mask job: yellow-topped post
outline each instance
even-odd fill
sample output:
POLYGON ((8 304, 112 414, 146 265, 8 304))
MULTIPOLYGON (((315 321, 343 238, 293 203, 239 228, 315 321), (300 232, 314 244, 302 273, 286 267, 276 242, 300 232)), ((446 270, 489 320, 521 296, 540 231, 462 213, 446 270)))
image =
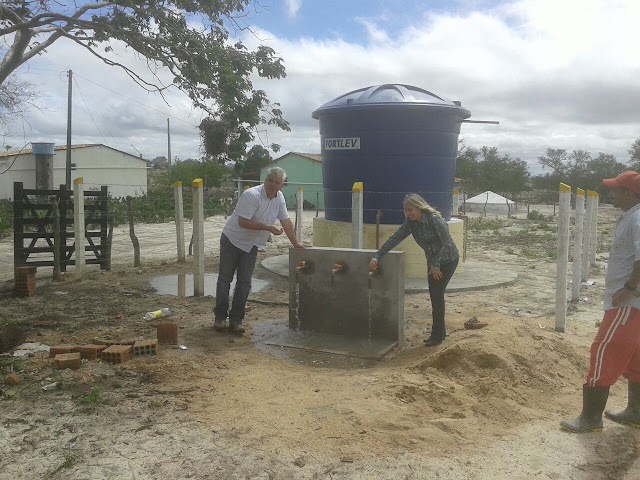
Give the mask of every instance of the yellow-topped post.
POLYGON ((585 212, 585 191, 580 188, 576 188, 575 211, 574 246, 573 250, 572 273, 572 281, 571 300, 576 302, 579 298, 581 278, 583 247, 584 220, 585 212))
POLYGON ((556 295, 555 330, 561 332, 565 331, 567 301, 567 282, 568 262, 569 240, 569 230, 571 207, 571 187, 563 183, 560 183, 559 190, 558 240, 557 241, 557 265, 556 288, 556 295))
POLYGON ((362 249, 364 244, 363 215, 363 182, 354 182, 352 189, 352 248, 357 249, 362 249))
MULTIPOLYGON (((83 177, 78 177, 73 180, 74 210, 74 226, 75 248, 75 271, 77 276, 82 276, 84 272, 86 262, 85 249, 86 242, 85 231, 84 186, 83 177)), ((63 231, 61 242, 66 245, 66 239, 63 231)))
POLYGON ((584 227, 583 250, 581 270, 581 281, 587 281, 591 254, 595 255, 594 224, 594 209, 598 193, 591 190, 587 190, 586 205, 586 209, 584 221, 584 227))
POLYGON ((184 226, 183 190, 182 185, 182 181, 177 180, 173 182, 174 195, 175 213, 176 236, 177 242, 177 260, 181 263, 185 262, 185 249, 184 226))
POLYGON ((204 224, 203 187, 204 183, 202 179, 197 178, 192 181, 193 199, 193 247, 194 261, 194 296, 204 296, 204 224))

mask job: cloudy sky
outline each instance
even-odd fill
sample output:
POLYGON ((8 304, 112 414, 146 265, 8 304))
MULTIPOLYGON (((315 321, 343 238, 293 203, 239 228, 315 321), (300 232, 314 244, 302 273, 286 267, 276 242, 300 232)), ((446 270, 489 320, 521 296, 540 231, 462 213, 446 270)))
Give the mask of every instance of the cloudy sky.
MULTIPOLYGON (((357 88, 386 83, 410 84, 462 103, 476 120, 498 120, 500 125, 463 124, 461 136, 469 147, 496 146, 500 151, 529 162, 532 173, 539 173, 537 159, 549 147, 611 153, 621 162, 629 161, 628 149, 640 133, 640 2, 636 0, 432 0, 262 0, 249 10, 246 18, 256 35, 241 38, 247 45, 268 44, 284 59, 287 72, 286 80, 254 80, 255 86, 266 90, 272 102, 279 102, 292 132, 261 128, 259 142, 281 144, 281 154, 291 151, 320 153, 318 125, 311 112, 334 98, 357 88)), ((167 154, 167 118, 170 118, 172 154, 182 159, 200 157, 198 125, 202 117, 178 91, 168 95, 169 104, 137 87, 126 75, 97 61, 72 43, 61 41, 18 71, 22 79, 35 83, 40 91, 40 110, 29 111, 24 121, 14 123, 13 134, 0 140, 16 149, 33 140, 66 144, 67 70, 73 70, 73 143, 103 143, 148 159, 167 154)), ((144 62, 123 55, 121 59, 143 68, 144 62)))

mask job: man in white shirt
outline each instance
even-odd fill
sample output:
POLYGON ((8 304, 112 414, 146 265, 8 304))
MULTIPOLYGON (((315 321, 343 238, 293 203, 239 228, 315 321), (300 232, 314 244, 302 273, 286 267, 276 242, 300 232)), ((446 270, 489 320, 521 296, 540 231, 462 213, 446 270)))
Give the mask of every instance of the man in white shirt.
POLYGON ((628 406, 620 412, 605 411, 606 417, 616 422, 640 428, 640 297, 638 290, 640 283, 640 174, 632 171, 626 171, 612 179, 606 179, 602 182, 610 189, 614 206, 624 211, 617 223, 610 252, 605 280, 604 316, 591 348, 590 366, 583 389, 583 411, 576 419, 560 422, 563 428, 573 433, 599 431, 603 428, 602 416, 609 394, 609 389, 622 375, 628 379, 628 406))
POLYGON ((226 318, 229 317, 229 332, 241 335, 246 331, 242 324, 245 314, 245 306, 251 287, 251 281, 255 265, 258 249, 264 250, 269 234, 280 235, 284 232, 293 246, 297 248, 305 248, 297 240, 293 223, 289 218, 284 197, 281 190, 286 177, 285 171, 277 166, 268 170, 264 184, 247 189, 241 195, 233 213, 228 219, 222 233, 220 241, 220 262, 214 311, 215 320, 214 327, 216 331, 226 331, 226 318), (229 308, 229 290, 235 273, 236 275, 236 284, 230 311, 229 308), (274 226, 275 219, 280 221, 282 228, 274 226))

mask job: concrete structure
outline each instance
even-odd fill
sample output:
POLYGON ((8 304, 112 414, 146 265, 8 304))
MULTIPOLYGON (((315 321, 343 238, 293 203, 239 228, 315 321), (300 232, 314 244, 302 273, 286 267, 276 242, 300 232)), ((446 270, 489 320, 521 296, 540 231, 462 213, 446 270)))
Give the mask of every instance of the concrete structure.
MULTIPOLYGON (((147 161, 138 157, 101 144, 72 145, 72 164, 76 166, 72 171, 72 178, 83 177, 85 190, 99 190, 101 185, 107 185, 111 196, 116 198, 130 196, 141 196, 147 194, 147 161)), ((25 188, 31 189, 36 187, 36 154, 30 149, 26 149, 19 152, 13 151, 0 153, 0 172, 4 172, 0 177, 0 199, 13 200, 13 182, 23 182, 25 188)), ((58 146, 54 148, 52 171, 52 177, 46 181, 55 189, 65 182, 66 146, 58 146)))
POLYGON ((304 201, 320 209, 324 209, 324 198, 322 170, 322 159, 321 155, 317 154, 294 152, 289 152, 273 161, 269 166, 262 169, 260 173, 260 180, 264 182, 268 169, 276 166, 284 169, 287 173, 287 183, 282 190, 288 208, 293 208, 296 202, 296 193, 299 187, 303 187, 304 197, 304 201), (314 183, 319 185, 304 185, 304 184, 314 183))
POLYGON ((337 335, 360 341, 381 342, 385 351, 396 345, 402 346, 404 338, 404 256, 402 252, 391 252, 381 260, 379 271, 369 276, 369 261, 373 253, 369 250, 322 248, 294 249, 289 250, 289 279, 290 295, 289 326, 291 330, 337 335))
MULTIPOLYGON (((352 224, 343 222, 328 220, 319 217, 313 219, 313 247, 327 247, 348 248, 352 247, 352 224)), ((427 264, 424 252, 410 235, 397 246, 393 251, 404 252, 404 267, 405 275, 410 278, 426 278, 427 272, 427 264)), ((464 225, 462 219, 452 218, 448 223, 449 231, 461 255, 463 250, 464 225)), ((362 248, 376 250, 376 225, 364 224, 363 229, 364 243, 362 248)), ((380 224, 379 229, 379 247, 398 229, 399 225, 388 225, 380 224)), ((462 262, 457 270, 464 268, 462 262)))
POLYGON ((465 212, 470 212, 483 213, 497 215, 507 215, 510 213, 514 213, 517 209, 517 205, 515 202, 488 190, 482 193, 466 199, 463 207, 465 212))

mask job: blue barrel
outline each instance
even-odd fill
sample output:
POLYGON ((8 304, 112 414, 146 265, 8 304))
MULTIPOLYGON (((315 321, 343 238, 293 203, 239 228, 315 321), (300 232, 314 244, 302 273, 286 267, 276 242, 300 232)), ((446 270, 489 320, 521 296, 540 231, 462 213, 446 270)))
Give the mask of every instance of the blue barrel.
POLYGON ((470 117, 471 113, 460 105, 417 87, 397 83, 362 88, 345 94, 323 105, 312 113, 313 118, 318 119, 322 143, 323 181, 325 196, 325 218, 329 220, 351 222, 351 190, 354 182, 364 182, 364 223, 374 223, 377 211, 382 211, 381 224, 401 224, 404 220, 402 201, 407 192, 419 193, 448 220, 451 215, 452 194, 454 185, 458 140, 462 120, 470 117))
POLYGON ((41 142, 31 142, 32 148, 32 153, 36 155, 53 155, 54 151, 55 143, 41 142))

